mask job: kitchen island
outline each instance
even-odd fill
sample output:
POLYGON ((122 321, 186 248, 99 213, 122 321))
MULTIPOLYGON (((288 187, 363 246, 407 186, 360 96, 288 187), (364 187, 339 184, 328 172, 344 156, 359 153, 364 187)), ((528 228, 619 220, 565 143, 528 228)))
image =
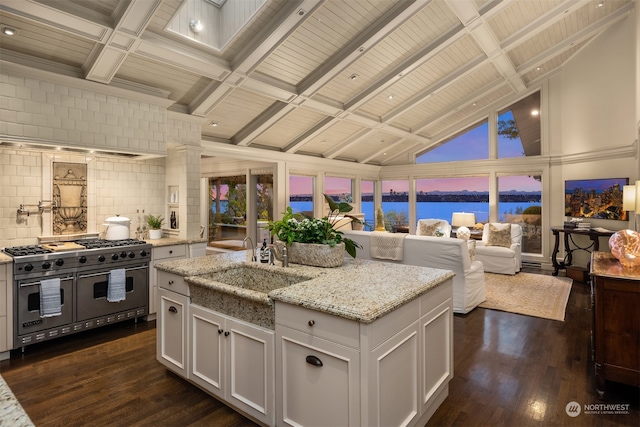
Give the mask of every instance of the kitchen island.
POLYGON ((158 360, 170 369, 264 425, 424 425, 448 394, 448 384, 453 375, 452 322, 452 271, 345 258, 343 267, 326 269, 292 264, 287 268, 251 262, 251 251, 163 262, 157 265, 160 291, 158 331, 158 360), (296 283, 272 289, 228 285, 222 278, 255 273, 253 280, 272 274, 294 277, 296 283))

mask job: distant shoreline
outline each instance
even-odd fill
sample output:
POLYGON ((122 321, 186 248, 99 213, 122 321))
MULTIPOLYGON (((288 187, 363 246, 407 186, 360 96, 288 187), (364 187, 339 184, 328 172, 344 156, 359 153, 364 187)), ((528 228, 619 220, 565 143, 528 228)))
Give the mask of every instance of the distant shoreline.
MULTIPOLYGON (((461 202, 465 203, 470 202, 489 202, 489 197, 488 193, 470 193, 466 194, 452 193, 436 193, 434 194, 417 194, 416 197, 417 202, 435 202, 444 203, 461 202)), ((501 194, 498 201, 502 202, 541 203, 541 194, 527 193, 521 194, 501 194)), ((404 193, 402 194, 382 195, 382 202, 408 202, 408 195, 404 193)), ((290 201, 295 202, 310 202, 314 200, 311 195, 301 195, 299 196, 290 196, 290 201)), ((373 195, 363 195, 361 200, 365 202, 373 202, 373 195)))

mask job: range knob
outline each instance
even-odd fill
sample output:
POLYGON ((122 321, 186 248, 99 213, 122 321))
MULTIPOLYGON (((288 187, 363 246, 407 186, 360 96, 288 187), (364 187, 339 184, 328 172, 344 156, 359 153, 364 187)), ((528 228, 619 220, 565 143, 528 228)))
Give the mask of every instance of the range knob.
POLYGON ((98 260, 98 261, 103 262, 105 261, 105 256, 103 255, 99 255, 98 260))
POLYGON ((29 264, 27 264, 24 266, 24 270, 27 271, 32 271, 33 269, 33 265, 29 264))
POLYGON ((148 255, 146 254, 148 254, 146 250, 142 250, 140 253, 141 256, 144 257, 148 255))
POLYGON ((80 256, 79 258, 79 262, 82 263, 86 263, 87 259, 86 256, 80 256))
POLYGON ((112 254, 111 259, 114 260, 114 261, 119 259, 119 255, 117 253, 113 253, 115 254, 112 254))
POLYGON ((126 251, 122 251, 120 254, 121 259, 122 258, 126 258, 127 254, 126 251))
POLYGON ((130 258, 134 258, 135 257, 135 253, 131 251, 131 252, 128 253, 128 257, 130 258))
POLYGON ((49 269, 51 267, 51 263, 48 261, 46 261, 42 263, 42 268, 45 269, 49 269))
POLYGON ((56 266, 62 266, 64 264, 64 260, 62 259, 57 259, 55 262, 56 266))

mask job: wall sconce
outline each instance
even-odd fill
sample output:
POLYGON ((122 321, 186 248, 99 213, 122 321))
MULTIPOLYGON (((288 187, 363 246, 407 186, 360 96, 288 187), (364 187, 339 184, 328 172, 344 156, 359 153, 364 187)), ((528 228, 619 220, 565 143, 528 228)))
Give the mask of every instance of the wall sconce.
POLYGON ((203 25, 201 21, 200 20, 192 19, 191 21, 190 19, 189 25, 190 29, 195 33, 199 33, 203 29, 203 25))

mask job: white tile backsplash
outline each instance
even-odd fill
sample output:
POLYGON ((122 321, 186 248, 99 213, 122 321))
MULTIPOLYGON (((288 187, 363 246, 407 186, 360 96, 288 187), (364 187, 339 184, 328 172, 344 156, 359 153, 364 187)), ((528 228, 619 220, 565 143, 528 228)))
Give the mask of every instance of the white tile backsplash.
MULTIPOLYGON (((115 157, 90 157, 60 154, 56 161, 67 161, 76 162, 85 161, 94 162, 94 167, 88 169, 87 177, 89 182, 94 181, 93 190, 89 191, 88 198, 90 227, 95 233, 103 230, 102 224, 106 218, 118 214, 132 219, 131 229, 133 238, 138 221, 144 221, 142 210, 146 213, 162 213, 164 209, 165 158, 142 160, 122 159, 115 157)), ((43 177, 43 170, 51 170, 43 167, 43 162, 50 162, 55 155, 49 152, 45 153, 27 150, 17 150, 13 148, 0 148, 0 164, 2 168, 0 179, 2 186, 0 193, 0 247, 18 246, 37 243, 45 228, 42 219, 48 215, 33 214, 29 216, 16 214, 20 204, 37 205, 38 201, 43 200, 43 194, 50 194, 51 190, 45 191, 44 185, 52 186, 51 176, 43 177)), ((31 211, 37 210, 36 206, 30 206, 31 211)))

